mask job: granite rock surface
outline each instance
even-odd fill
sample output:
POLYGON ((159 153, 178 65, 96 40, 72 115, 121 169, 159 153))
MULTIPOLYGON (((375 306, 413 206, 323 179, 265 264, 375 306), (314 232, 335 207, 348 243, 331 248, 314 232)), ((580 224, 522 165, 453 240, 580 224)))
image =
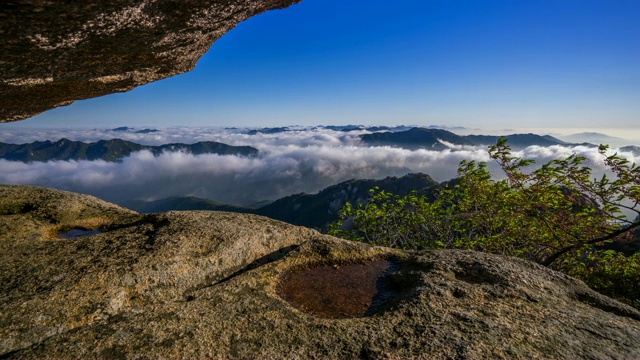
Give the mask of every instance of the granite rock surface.
MULTIPOLYGON (((640 312, 592 291, 580 281, 520 259, 467 251, 407 252, 345 241, 259 216, 205 211, 172 212, 142 215, 85 195, 27 186, 0 186, 0 358, 358 358, 491 359, 630 359, 640 354, 640 312), (292 275, 304 270, 322 268, 324 272, 357 264, 362 268, 383 259, 394 266, 374 281, 384 295, 368 313, 355 316, 319 316, 303 302, 294 302, 281 291, 292 275), (100 230, 87 236, 65 239, 56 236, 71 229, 100 230)), ((308 297, 324 297, 328 305, 341 294, 312 286, 308 297)), ((357 296, 351 296, 350 301, 371 301, 357 296)), ((356 284, 373 280, 355 278, 356 284)))

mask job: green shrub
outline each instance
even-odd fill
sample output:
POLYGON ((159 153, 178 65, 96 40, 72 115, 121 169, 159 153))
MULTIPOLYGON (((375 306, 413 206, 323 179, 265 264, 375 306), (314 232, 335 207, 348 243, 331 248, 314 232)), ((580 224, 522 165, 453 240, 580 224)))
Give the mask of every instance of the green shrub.
POLYGON ((591 168, 582 165, 586 158, 574 155, 565 159, 550 161, 534 171, 526 172, 525 168, 535 162, 513 156, 505 140, 501 138, 496 145, 489 148, 490 157, 497 162, 505 175, 505 179, 497 180, 492 178, 484 162, 464 161, 459 166, 457 179, 442 187, 433 201, 413 193, 406 196, 398 196, 373 188, 367 203, 354 205, 347 203, 340 212, 340 220, 330 225, 330 234, 378 245, 410 249, 462 248, 521 257, 553 268, 583 280, 593 288, 615 298, 640 308, 640 254, 627 257, 615 250, 605 250, 602 245, 630 238, 633 230, 640 226, 640 216, 630 222, 622 210, 640 215, 640 168, 617 155, 606 156, 607 146, 601 146, 599 150, 612 177, 593 178, 591 168))

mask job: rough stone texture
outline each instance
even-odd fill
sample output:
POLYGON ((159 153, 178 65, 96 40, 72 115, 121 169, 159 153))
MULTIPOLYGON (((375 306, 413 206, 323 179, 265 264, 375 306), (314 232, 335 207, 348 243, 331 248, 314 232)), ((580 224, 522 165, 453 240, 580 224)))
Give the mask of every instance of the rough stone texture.
POLYGON ((405 252, 353 243, 322 235, 314 231, 255 216, 216 212, 171 212, 143 216, 85 195, 31 187, 0 186, 0 358, 114 358, 365 358, 492 359, 631 359, 640 355, 640 312, 596 293, 577 280, 532 263, 517 259, 468 251, 405 252), (399 265, 388 279, 399 295, 372 317, 346 319, 320 319, 297 309, 279 296, 279 283, 290 271, 313 266, 364 262, 385 258, 399 265), (100 226, 104 233, 81 238, 63 240, 54 238, 55 232, 74 227, 100 226))
POLYGON ((191 70, 213 42, 241 21, 267 10, 286 7, 301 0, 126 0, 74 1, 16 0, 0 2, 0 122, 15 121, 29 117, 51 108, 69 104, 74 101, 132 89, 137 86, 191 70))

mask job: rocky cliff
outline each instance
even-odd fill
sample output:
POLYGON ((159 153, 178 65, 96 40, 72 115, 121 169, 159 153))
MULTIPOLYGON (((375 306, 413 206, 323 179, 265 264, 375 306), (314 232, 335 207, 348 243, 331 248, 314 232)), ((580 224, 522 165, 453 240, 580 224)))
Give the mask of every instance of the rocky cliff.
POLYGON ((0 2, 0 122, 17 121, 55 107, 69 104, 76 100, 129 90, 139 85, 189 71, 195 66, 197 60, 207 51, 211 44, 241 21, 267 10, 286 7, 301 0, 192 0, 187 2, 171 0, 129 0, 73 1, 18 0, 0 2))
POLYGON ((88 196, 34 187, 0 186, 0 358, 87 357, 116 358, 392 358, 465 359, 632 358, 640 353, 640 312, 596 293, 577 280, 523 260, 468 251, 405 252, 353 243, 322 235, 314 231, 255 216, 218 212, 171 212, 144 216, 88 196), (78 238, 58 238, 72 229, 99 230, 78 238))

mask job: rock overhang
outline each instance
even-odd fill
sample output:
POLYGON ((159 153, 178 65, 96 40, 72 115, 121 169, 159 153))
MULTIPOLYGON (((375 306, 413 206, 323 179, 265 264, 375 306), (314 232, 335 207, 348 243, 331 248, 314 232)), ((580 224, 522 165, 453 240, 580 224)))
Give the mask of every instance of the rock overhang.
POLYGON ((59 106, 68 105, 74 101, 130 90, 137 86, 189 71, 216 40, 243 20, 271 9, 282 9, 301 0, 196 0, 188 1, 162 0, 129 0, 81 1, 17 0, 0 3, 0 93, 0 122, 18 121, 59 106))

